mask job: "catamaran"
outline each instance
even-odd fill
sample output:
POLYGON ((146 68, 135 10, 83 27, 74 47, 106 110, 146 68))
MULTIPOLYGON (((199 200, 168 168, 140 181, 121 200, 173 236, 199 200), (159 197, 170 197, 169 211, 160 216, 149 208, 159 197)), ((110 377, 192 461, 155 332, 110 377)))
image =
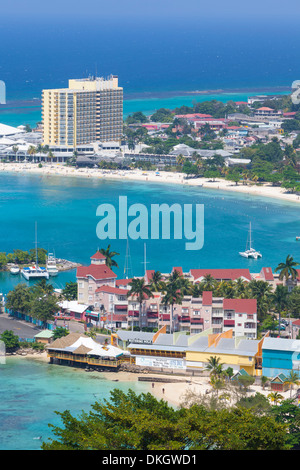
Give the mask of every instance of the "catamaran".
POLYGON ((262 254, 258 251, 257 251, 252 247, 251 230, 251 221, 249 227, 249 232, 246 246, 246 250, 243 252, 239 252, 240 256, 247 258, 257 259, 262 257, 262 254), (249 245, 249 249, 248 247, 249 245))
POLYGON ((49 279, 49 274, 46 268, 42 267, 41 268, 38 264, 38 263, 37 242, 37 225, 35 225, 35 241, 36 249, 35 247, 36 255, 36 264, 30 267, 24 267, 21 272, 23 276, 26 280, 34 279, 43 278, 49 279))

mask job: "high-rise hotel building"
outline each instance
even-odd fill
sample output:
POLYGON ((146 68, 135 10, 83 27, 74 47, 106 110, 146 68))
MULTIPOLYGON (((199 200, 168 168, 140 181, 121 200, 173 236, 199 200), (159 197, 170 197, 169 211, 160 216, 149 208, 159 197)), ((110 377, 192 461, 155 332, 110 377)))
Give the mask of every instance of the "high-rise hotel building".
POLYGON ((87 144, 94 142, 117 142, 121 140, 123 125, 123 88, 118 86, 118 77, 112 76, 107 79, 96 77, 92 77, 84 79, 75 79, 69 80, 69 88, 43 90, 42 97, 43 145, 62 146, 75 149, 78 145, 87 144))

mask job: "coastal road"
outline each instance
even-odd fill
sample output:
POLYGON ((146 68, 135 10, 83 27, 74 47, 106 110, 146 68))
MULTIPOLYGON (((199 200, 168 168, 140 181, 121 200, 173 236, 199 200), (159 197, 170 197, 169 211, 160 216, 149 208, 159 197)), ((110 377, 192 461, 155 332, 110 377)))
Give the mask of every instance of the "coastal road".
POLYGON ((6 314, 0 314, 0 334, 7 330, 11 330, 16 335, 22 338, 32 338, 42 330, 36 326, 25 322, 15 319, 11 317, 6 314))

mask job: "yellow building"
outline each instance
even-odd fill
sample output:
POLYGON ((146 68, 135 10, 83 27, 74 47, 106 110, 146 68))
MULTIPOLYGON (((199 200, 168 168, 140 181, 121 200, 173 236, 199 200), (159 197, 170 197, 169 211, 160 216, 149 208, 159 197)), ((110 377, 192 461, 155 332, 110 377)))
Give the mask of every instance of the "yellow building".
POLYGON ((135 332, 120 330, 112 337, 112 342, 120 347, 126 348, 131 354, 131 361, 140 366, 146 366, 154 369, 172 369, 175 371, 179 369, 188 372, 204 371, 212 356, 218 358, 223 365, 223 369, 231 367, 235 373, 243 369, 251 376, 260 376, 262 372, 262 364, 261 349, 264 338, 261 340, 253 340, 242 337, 233 337, 233 329, 214 335, 210 329, 196 335, 186 335, 182 332, 178 332, 171 335, 161 329, 155 335, 151 333, 135 332))
POLYGON ((68 88, 43 90, 42 97, 43 144, 51 146, 62 146, 75 149, 77 146, 94 142, 120 142, 123 129, 123 88, 118 86, 118 77, 112 75, 108 80, 101 77, 92 77, 81 79, 70 79, 68 88))

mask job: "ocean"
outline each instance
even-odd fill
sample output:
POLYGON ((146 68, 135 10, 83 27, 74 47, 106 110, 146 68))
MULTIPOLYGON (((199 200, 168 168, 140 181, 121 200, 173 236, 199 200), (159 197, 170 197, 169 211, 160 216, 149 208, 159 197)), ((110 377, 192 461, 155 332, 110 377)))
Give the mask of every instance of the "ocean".
MULTIPOLYGON (((41 118, 40 101, 42 89, 67 86, 68 79, 94 75, 103 76, 118 75, 120 84, 124 89, 124 116, 135 111, 150 113, 161 107, 173 108, 196 101, 211 99, 245 101, 251 94, 289 92, 292 81, 300 78, 300 31, 296 19, 288 25, 271 17, 269 21, 261 20, 258 14, 255 20, 244 17, 242 21, 193 18, 162 21, 151 22, 146 19, 125 23, 107 20, 67 22, 44 20, 37 22, 32 14, 30 21, 6 20, 5 16, 0 16, 0 79, 6 83, 8 105, 0 105, 0 122, 15 126, 22 124, 34 126, 41 118), (193 94, 197 89, 207 94, 193 94)), ((182 266, 184 271, 194 268, 212 268, 249 267, 251 272, 259 272, 263 266, 275 267, 290 254, 299 262, 299 245, 294 239, 300 232, 299 206, 291 203, 229 192, 183 186, 122 181, 108 181, 80 178, 10 174, 0 173, 0 251, 9 253, 17 248, 28 250, 34 247, 34 228, 37 221, 39 246, 55 252, 56 256, 87 264, 96 250, 111 243, 111 249, 119 252, 117 276, 124 277, 126 245, 124 240, 98 240, 96 209, 103 202, 117 204, 119 195, 127 195, 129 204, 137 202, 148 206, 152 203, 204 203, 204 247, 197 252, 185 250, 183 240, 146 240, 147 258, 144 259, 144 240, 129 240, 132 270, 129 274, 143 275, 145 260, 147 268, 168 272, 175 266, 182 266), (237 252, 245 250, 249 221, 252 222, 254 246, 264 254, 261 260, 248 260, 240 257, 237 252)), ((6 366, 0 365, 0 449, 39 449, 41 441, 35 437, 47 438, 51 434, 47 423, 60 424, 53 411, 70 409, 74 414, 87 409, 99 397, 108 397, 109 391, 116 384, 91 375, 74 369, 51 366, 31 361, 8 358, 6 366)), ((0 272, 0 291, 6 293, 24 278, 0 272)), ((62 273, 50 281, 62 288, 66 281, 77 279, 75 270, 62 273)), ((148 391, 147 384, 135 383, 135 391, 148 391)), ((132 383, 119 382, 118 387, 127 390, 132 383)))
POLYGON ((120 85, 124 90, 124 116, 138 110, 150 113, 161 107, 173 108, 185 104, 190 105, 193 101, 216 98, 223 100, 245 100, 249 95, 261 92, 288 92, 293 81, 300 78, 300 54, 297 45, 300 41, 300 32, 297 25, 262 21, 258 18, 254 23, 246 18, 240 23, 235 20, 229 21, 192 19, 188 22, 179 20, 150 22, 146 19, 142 22, 103 21, 100 25, 94 21, 77 23, 67 22, 36 22, 33 17, 29 28, 27 23, 14 20, 7 22, 0 18, 0 78, 6 82, 8 107, 0 104, 0 122, 13 125, 28 124, 33 125, 41 119, 40 107, 31 102, 29 107, 26 100, 40 100, 42 89, 61 87, 66 87, 69 78, 78 78, 90 75, 108 76, 112 74, 118 75, 120 85), (207 95, 188 94, 197 90, 206 91, 207 95))
MULTIPOLYGON (((112 239, 100 240, 97 236, 96 229, 100 219, 96 212, 99 205, 105 203, 112 204, 116 210, 117 226, 119 218, 119 196, 127 196, 128 207, 136 203, 144 205, 150 214, 152 204, 166 204, 170 206, 174 204, 192 204, 194 217, 196 204, 204 204, 204 247, 197 251, 186 249, 187 238, 174 239, 171 223, 171 240, 151 239, 149 222, 149 239, 129 239, 131 271, 126 274, 139 276, 144 274, 144 250, 146 245, 146 268, 169 273, 174 266, 181 266, 185 272, 193 268, 249 268, 251 272, 260 272, 262 267, 267 266, 274 268, 290 254, 299 261, 300 244, 294 239, 300 233, 299 207, 297 203, 289 203, 284 201, 213 189, 200 188, 175 184, 110 180, 80 177, 43 176, 24 174, 0 173, 0 206, 2 222, 0 226, 0 251, 10 253, 16 248, 26 250, 34 248, 35 238, 35 222, 37 222, 38 246, 42 247, 62 258, 88 265, 91 257, 98 248, 105 248, 110 244, 112 250, 121 254, 116 257, 119 267, 115 271, 119 278, 124 277, 124 270, 126 263, 126 240, 112 239), (252 224, 253 246, 263 254, 262 259, 250 260, 240 257, 238 252, 245 250, 250 220, 252 224)), ((6 273, 0 273, 0 292, 6 293, 18 282, 24 282, 24 278, 6 273)), ((76 270, 61 273, 53 279, 54 286, 61 288, 69 280, 76 280, 76 270)), ((129 222, 134 218, 128 217, 129 222)))

